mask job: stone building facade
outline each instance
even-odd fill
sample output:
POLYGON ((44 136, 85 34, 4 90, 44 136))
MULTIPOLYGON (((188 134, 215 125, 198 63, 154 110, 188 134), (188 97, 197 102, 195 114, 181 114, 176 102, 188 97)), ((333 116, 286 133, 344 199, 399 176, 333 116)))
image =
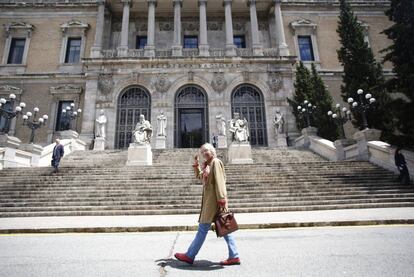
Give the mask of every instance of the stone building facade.
MULTIPOLYGON (((210 141, 213 134, 217 134, 216 121, 220 114, 228 121, 234 112, 240 112, 249 122, 251 145, 256 146, 277 146, 273 121, 277 108, 285 114, 287 136, 290 141, 299 135, 291 110, 285 99, 294 95, 294 65, 298 59, 308 64, 314 62, 336 101, 340 101, 341 68, 335 51, 340 47, 336 32, 339 10, 338 2, 334 0, 223 0, 35 0, 0 0, 0 58, 0 98, 14 92, 19 100, 27 103, 26 111, 39 107, 40 113, 49 115, 48 125, 37 132, 36 143, 47 144, 65 128, 61 110, 72 103, 83 110, 74 127, 85 141, 92 143, 95 131, 95 120, 102 108, 108 118, 106 144, 108 148, 126 148, 131 140, 131 133, 141 113, 156 127, 156 118, 162 112, 167 116, 166 147, 197 147, 201 142, 210 141)), ((366 29, 366 38, 376 55, 390 43, 380 32, 391 25, 384 13, 390 2, 382 0, 351 1, 356 13, 366 29)), ((10 133, 27 142, 30 132, 19 119, 12 122, 10 133)), ((385 71, 390 72, 390 65, 386 64, 385 71)))

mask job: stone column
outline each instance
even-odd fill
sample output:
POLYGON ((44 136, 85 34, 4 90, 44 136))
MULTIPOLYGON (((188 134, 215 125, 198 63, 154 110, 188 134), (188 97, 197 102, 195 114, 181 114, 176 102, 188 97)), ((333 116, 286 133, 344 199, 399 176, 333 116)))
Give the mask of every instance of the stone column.
POLYGON ((145 47, 145 56, 150 57, 155 57, 155 45, 154 41, 155 33, 155 9, 157 2, 156 0, 147 0, 148 6, 148 23, 147 40, 147 44, 145 47))
POLYGON ((200 23, 199 30, 200 28, 199 43, 199 55, 202 56, 209 56, 209 48, 207 36, 207 27, 206 10, 207 0, 199 0, 199 17, 200 23))
POLYGON ((93 46, 91 49, 91 56, 92 58, 96 58, 101 57, 102 44, 103 38, 104 27, 105 21, 104 22, 105 16, 105 0, 99 0, 98 3, 98 12, 96 24, 95 38, 93 46))
POLYGON ((259 32, 256 7, 256 1, 258 0, 248 0, 248 5, 250 9, 250 13, 251 31, 252 41, 253 55, 260 56, 264 55, 263 54, 263 50, 259 37, 259 32))
POLYGON ((80 139, 84 141, 89 145, 92 141, 94 137, 95 116, 96 105, 96 101, 98 90, 98 81, 97 76, 87 74, 87 79, 85 89, 84 104, 82 110, 83 110, 82 121, 82 126, 81 130, 80 139))
POLYGON ((284 30, 282 14, 281 9, 281 4, 282 0, 273 0, 275 5, 274 9, 275 13, 275 17, 276 37, 277 47, 279 51, 279 55, 282 56, 289 56, 289 51, 288 47, 286 43, 284 30))
POLYGON ((130 7, 133 1, 129 0, 120 0, 123 4, 123 12, 122 23, 121 38, 121 42, 119 48, 118 46, 118 51, 119 55, 124 57, 127 56, 128 50, 128 45, 129 25, 129 19, 130 7))
POLYGON ((174 12, 174 40, 172 48, 172 55, 175 56, 182 56, 182 52, 181 33, 181 14, 182 0, 173 0, 174 12))
POLYGON ((234 44, 233 32, 232 17, 231 4, 232 6, 232 0, 223 0, 223 4, 225 8, 225 17, 226 45, 226 56, 235 56, 236 54, 236 48, 234 44))

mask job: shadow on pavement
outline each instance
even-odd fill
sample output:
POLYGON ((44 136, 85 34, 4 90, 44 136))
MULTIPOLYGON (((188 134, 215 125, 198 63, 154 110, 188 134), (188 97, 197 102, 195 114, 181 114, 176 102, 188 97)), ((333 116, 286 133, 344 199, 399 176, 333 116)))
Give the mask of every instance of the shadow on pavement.
POLYGON ((193 265, 188 264, 184 262, 179 261, 175 259, 160 259, 155 261, 159 263, 157 265, 164 268, 168 266, 172 268, 182 269, 183 270, 204 271, 210 271, 214 270, 223 269, 224 267, 217 262, 213 262, 206 260, 196 260, 193 265))

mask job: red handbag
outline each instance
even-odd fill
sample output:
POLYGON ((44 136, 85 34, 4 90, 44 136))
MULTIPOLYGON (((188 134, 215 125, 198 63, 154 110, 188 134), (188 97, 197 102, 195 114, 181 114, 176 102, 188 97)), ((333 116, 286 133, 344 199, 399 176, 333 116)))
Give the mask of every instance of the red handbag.
POLYGON ((234 213, 230 212, 226 210, 221 210, 216 216, 214 223, 215 223, 215 229, 217 237, 222 237, 235 231, 238 230, 238 225, 234 216, 234 213))

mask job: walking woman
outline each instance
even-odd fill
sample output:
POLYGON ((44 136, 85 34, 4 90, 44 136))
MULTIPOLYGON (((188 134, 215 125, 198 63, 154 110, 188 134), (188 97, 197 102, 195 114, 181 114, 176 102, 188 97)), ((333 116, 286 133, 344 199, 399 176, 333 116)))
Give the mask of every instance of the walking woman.
MULTIPOLYGON (((204 157, 205 161, 201 167, 200 167, 197 154, 194 158, 194 162, 193 166, 197 178, 201 179, 203 184, 203 193, 201 210, 199 218, 199 224, 197 233, 186 253, 175 253, 175 257, 179 260, 189 264, 193 264, 195 258, 204 243, 206 236, 217 213, 220 208, 227 208, 227 200, 226 179, 223 162, 217 158, 215 149, 211 144, 207 143, 200 147, 199 153, 204 157)), ((240 260, 234 238, 231 233, 223 237, 224 238, 228 246, 229 255, 227 259, 219 263, 222 265, 233 265, 240 264, 240 260)))

